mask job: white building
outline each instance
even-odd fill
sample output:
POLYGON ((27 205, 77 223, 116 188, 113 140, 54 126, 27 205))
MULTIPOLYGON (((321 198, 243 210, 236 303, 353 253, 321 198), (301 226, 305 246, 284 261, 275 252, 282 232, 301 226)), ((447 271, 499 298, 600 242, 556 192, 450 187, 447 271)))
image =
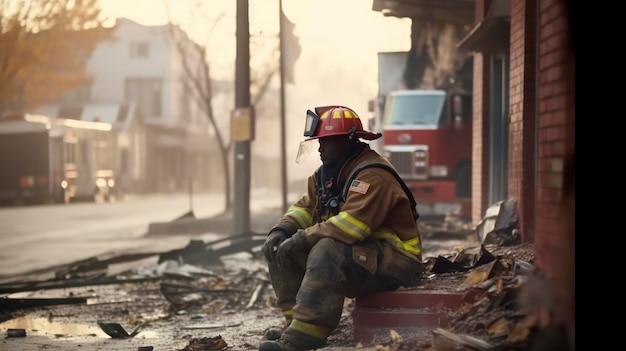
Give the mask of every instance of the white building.
MULTIPOLYGON (((136 106, 142 132, 135 129, 135 136, 126 139, 135 140, 130 144, 126 143, 131 149, 124 152, 134 157, 120 156, 120 172, 130 179, 134 191, 148 192, 187 191, 191 185, 196 190, 221 188, 222 181, 211 177, 209 170, 215 164, 219 165, 219 153, 209 121, 192 96, 192 92, 185 83, 186 77, 177 45, 181 41, 172 41, 171 29, 188 49, 195 45, 179 27, 169 25, 145 26, 127 19, 117 19, 113 38, 99 44, 87 62, 87 71, 93 78, 92 84, 75 90, 56 104, 44 106, 41 112, 54 117, 74 118, 86 120, 116 120, 118 115, 116 111, 123 106, 136 106)), ((232 84, 222 83, 218 91, 213 90, 218 100, 234 102, 232 84)), ((221 109, 213 113, 228 119, 230 108, 222 104, 221 109)), ((186 59, 195 62, 190 56, 196 50, 186 50, 186 59)))

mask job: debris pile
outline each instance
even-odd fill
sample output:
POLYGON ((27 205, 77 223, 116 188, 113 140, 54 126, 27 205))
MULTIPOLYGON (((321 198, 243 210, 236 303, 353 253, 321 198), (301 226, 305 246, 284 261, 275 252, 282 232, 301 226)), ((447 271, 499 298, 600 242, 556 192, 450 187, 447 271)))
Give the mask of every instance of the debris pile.
POLYGON ((508 255, 496 256, 488 263, 477 266, 470 271, 463 282, 456 290, 464 291, 463 305, 450 315, 450 329, 436 329, 433 333, 432 350, 444 350, 448 346, 461 346, 481 350, 493 350, 497 348, 509 350, 527 350, 530 343, 533 339, 533 334, 538 330, 536 315, 526 312, 518 302, 527 281, 538 274, 531 262, 516 259, 508 255))

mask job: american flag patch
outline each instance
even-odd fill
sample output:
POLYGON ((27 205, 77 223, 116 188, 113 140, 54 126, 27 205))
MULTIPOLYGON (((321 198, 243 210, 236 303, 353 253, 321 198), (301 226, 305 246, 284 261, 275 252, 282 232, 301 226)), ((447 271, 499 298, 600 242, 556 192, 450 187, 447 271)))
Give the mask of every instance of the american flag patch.
POLYGON ((349 188, 349 191, 353 191, 358 192, 362 194, 366 194, 369 188, 370 184, 366 182, 358 180, 353 180, 349 188))

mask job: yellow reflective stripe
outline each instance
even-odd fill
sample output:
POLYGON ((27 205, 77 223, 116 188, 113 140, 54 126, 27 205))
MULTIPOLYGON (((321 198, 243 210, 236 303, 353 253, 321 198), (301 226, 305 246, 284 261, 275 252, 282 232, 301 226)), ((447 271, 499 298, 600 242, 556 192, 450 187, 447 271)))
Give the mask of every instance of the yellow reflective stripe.
POLYGON ((371 231, 371 229, 368 225, 347 213, 342 211, 337 214, 329 219, 328 221, 347 234, 352 237, 353 237, 359 241, 361 241, 369 235, 371 231))
POLYGON ((293 317, 293 310, 289 309, 290 310, 286 310, 282 311, 282 315, 287 319, 292 319, 293 317))
POLYGON ((297 221, 301 228, 306 228, 312 225, 312 217, 305 208, 293 205, 286 211, 286 215, 292 217, 297 221))
POLYGON ((320 119, 333 118, 331 119, 354 118, 359 119, 358 115, 357 114, 345 109, 340 109, 334 108, 324 112, 320 117, 320 119), (332 116, 330 113, 332 110, 332 116))
POLYGON ((309 323, 294 319, 290 324, 289 327, 290 328, 300 332, 314 337, 320 339, 326 339, 330 334, 333 330, 326 328, 322 327, 309 323))
POLYGON ((391 244, 408 252, 419 257, 422 251, 421 245, 420 241, 418 237, 405 241, 401 241, 399 237, 389 229, 382 227, 371 235, 372 238, 380 239, 384 239, 391 244))
POLYGON ((344 109, 344 114, 345 118, 358 118, 358 116, 354 113, 351 112, 353 111, 345 110, 344 109))

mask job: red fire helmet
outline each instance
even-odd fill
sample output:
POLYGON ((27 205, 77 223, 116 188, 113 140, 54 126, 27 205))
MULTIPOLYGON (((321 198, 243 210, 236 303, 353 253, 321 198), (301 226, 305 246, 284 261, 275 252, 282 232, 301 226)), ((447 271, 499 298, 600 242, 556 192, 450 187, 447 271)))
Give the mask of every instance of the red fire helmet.
POLYGON ((349 135, 368 140, 374 140, 380 138, 383 134, 365 131, 358 115, 355 111, 347 107, 335 105, 331 106, 315 107, 315 112, 308 110, 307 113, 304 136, 308 137, 308 140, 338 135, 349 135))

